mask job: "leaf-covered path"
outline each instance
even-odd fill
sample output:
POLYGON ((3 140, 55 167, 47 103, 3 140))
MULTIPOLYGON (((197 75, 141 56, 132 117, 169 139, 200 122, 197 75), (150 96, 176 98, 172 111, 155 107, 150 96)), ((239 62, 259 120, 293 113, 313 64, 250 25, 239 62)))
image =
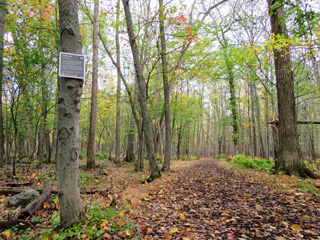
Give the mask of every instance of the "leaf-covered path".
POLYGON ((147 188, 147 193, 138 207, 131 209, 129 214, 137 226, 137 236, 141 239, 262 239, 320 239, 320 205, 318 201, 306 194, 282 190, 273 183, 268 183, 267 178, 254 178, 254 175, 224 168, 214 159, 202 159, 188 167, 179 169, 152 183, 147 188))

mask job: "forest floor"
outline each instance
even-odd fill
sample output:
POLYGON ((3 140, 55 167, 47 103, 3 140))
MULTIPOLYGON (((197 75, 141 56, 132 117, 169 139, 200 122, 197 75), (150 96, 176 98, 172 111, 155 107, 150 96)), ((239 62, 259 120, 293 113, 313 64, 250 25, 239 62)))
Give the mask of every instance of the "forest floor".
MULTIPOLYGON (((33 226, 22 230, 13 229, 1 233, 2 239, 157 239, 278 239, 320 239, 320 204, 319 195, 313 192, 309 193, 299 192, 298 183, 302 184, 302 179, 280 175, 275 176, 267 173, 250 171, 241 171, 227 168, 224 161, 205 158, 194 161, 174 161, 172 165, 172 171, 163 174, 162 178, 149 183, 141 184, 148 176, 148 172, 138 173, 133 172, 133 165, 126 164, 120 168, 107 162, 102 162, 96 170, 88 172, 81 166, 80 171, 80 189, 88 194, 82 194, 83 204, 87 220, 73 229, 74 233, 57 231, 59 205, 56 194, 50 198, 31 220, 33 226), (104 211, 110 206, 111 202, 118 210, 111 218, 109 213, 103 215, 104 211)), ((29 174, 20 173, 17 177, 10 177, 0 182, 1 188, 7 188, 6 184, 13 181, 21 182, 32 181, 32 188, 41 189, 44 181, 51 181, 55 186, 54 165, 40 169, 32 169, 29 174)), ((11 209, 6 206, 9 196, 4 195, 0 197, 0 221, 16 217, 19 209, 11 209)))

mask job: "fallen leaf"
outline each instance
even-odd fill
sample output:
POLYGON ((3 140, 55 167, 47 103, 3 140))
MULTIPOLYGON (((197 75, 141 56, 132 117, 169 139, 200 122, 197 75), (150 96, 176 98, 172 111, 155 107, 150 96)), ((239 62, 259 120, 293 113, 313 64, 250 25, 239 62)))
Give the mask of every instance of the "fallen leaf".
POLYGON ((108 239, 112 239, 112 236, 110 234, 106 233, 105 233, 101 236, 104 238, 108 239))
POLYGON ((125 235, 130 237, 131 236, 135 233, 131 230, 125 230, 125 235))
POLYGON ((182 212, 179 216, 180 220, 184 220, 182 221, 186 220, 186 218, 184 214, 182 212))
POLYGON ((162 237, 162 239, 171 239, 170 235, 167 233, 165 233, 162 237))
POLYGON ((6 231, 1 233, 1 237, 2 237, 6 240, 7 240, 11 239, 10 235, 10 231, 6 231))
POLYGON ((142 233, 145 235, 151 233, 153 231, 152 228, 147 227, 147 228, 142 229, 142 233))
POLYGON ((258 205, 255 206, 255 207, 257 211, 262 211, 263 210, 262 206, 258 205))
POLYGON ((86 234, 82 234, 80 237, 82 239, 84 239, 88 236, 86 234))
POLYGON ((237 221, 233 218, 226 220, 227 223, 233 222, 237 221))
POLYGON ((303 230, 300 225, 294 224, 291 226, 291 230, 292 229, 296 231, 302 231, 303 230))
POLYGON ((108 220, 107 219, 103 219, 101 222, 100 226, 103 227, 105 227, 106 224, 108 224, 108 220))
POLYGON ((43 203, 43 208, 45 209, 49 207, 51 205, 46 202, 43 203))
POLYGON ((176 228, 172 228, 169 232, 171 234, 179 232, 178 228, 174 227, 176 228))

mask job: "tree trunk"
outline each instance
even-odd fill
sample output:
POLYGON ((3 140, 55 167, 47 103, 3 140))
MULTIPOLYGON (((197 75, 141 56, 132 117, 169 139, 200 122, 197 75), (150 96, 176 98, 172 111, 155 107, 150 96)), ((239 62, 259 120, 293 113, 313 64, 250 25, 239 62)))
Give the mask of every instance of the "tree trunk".
MULTIPOLYGON (((311 171, 307 169, 303 161, 298 139, 297 119, 295 107, 294 84, 294 79, 293 72, 291 68, 291 63, 289 47, 284 47, 280 49, 274 49, 274 59, 277 84, 278 109, 279 113, 279 159, 276 168, 276 172, 284 171, 287 175, 296 175, 304 178, 309 177, 316 178, 317 176, 311 171)), ((288 38, 283 11, 282 2, 281 0, 268 0, 271 24, 271 29, 276 39, 280 37, 288 38), (279 7, 275 4, 281 5, 279 7)))
MULTIPOLYGON (((47 106, 48 96, 47 81, 45 75, 45 64, 42 60, 41 65, 41 74, 42 80, 41 78, 42 83, 41 86, 42 102, 41 106, 42 110, 43 118, 42 124, 40 125, 39 138, 39 150, 39 162, 41 162, 45 161, 45 156, 47 162, 50 162, 50 138, 47 123, 48 108, 47 106)), ((39 52, 41 52, 43 56, 44 55, 44 51, 42 41, 42 32, 43 30, 42 23, 40 20, 39 37, 39 52)), ((39 0, 40 7, 39 9, 39 13, 41 18, 43 17, 42 4, 42 0, 39 0)))
MULTIPOLYGON (((81 218, 83 214, 80 195, 79 182, 79 151, 78 146, 79 124, 80 102, 82 92, 83 80, 71 78, 59 77, 59 83, 58 114, 58 141, 57 162, 58 184, 58 192, 60 208, 61 226, 66 227, 81 218)), ((72 53, 81 54, 82 49, 81 37, 78 16, 78 0, 59 0, 60 29, 61 51, 72 53)))
MULTIPOLYGON (((51 156, 50 158, 53 163, 56 163, 57 151, 57 128, 58 110, 57 112, 58 97, 56 97, 55 102, 55 107, 54 124, 52 136, 52 141, 51 156)), ((58 26, 59 28, 58 17, 58 11, 57 0, 55 3, 55 21, 56 25, 55 32, 55 39, 57 46, 57 53, 59 53, 59 47, 58 43, 59 35, 58 37, 59 31, 58 26)))
POLYGON ((228 75, 227 77, 229 85, 230 101, 230 105, 232 116, 232 124, 233 130, 232 137, 234 145, 234 154, 237 155, 239 154, 239 126, 238 119, 237 106, 235 88, 235 83, 232 64, 226 53, 227 49, 225 49, 225 56, 224 56, 227 69, 227 73, 228 75))
POLYGON ((139 135, 138 133, 138 154, 137 167, 137 171, 139 172, 144 170, 144 158, 143 153, 144 149, 144 145, 143 128, 140 133, 139 135))
POLYGON ((181 159, 180 158, 180 152, 182 137, 182 120, 179 128, 178 136, 177 151, 177 160, 181 159))
POLYGON ((135 137, 134 133, 135 125, 133 118, 131 118, 130 121, 130 127, 128 135, 128 139, 126 155, 125 160, 127 162, 133 162, 135 160, 134 149, 134 141, 135 137))
POLYGON ((254 94, 256 115, 257 119, 257 127, 259 139, 260 145, 260 156, 264 158, 266 157, 265 144, 263 136, 261 120, 260 104, 260 100, 258 95, 257 90, 255 85, 253 85, 253 90, 254 94))
POLYGON ((169 171, 170 169, 170 165, 172 152, 171 147, 172 149, 171 131, 170 120, 170 92, 168 80, 168 71, 166 55, 166 41, 164 27, 164 21, 163 10, 164 12, 163 0, 159 0, 159 18, 160 34, 161 46, 161 50, 162 72, 163 79, 164 93, 164 103, 165 125, 165 143, 166 143, 165 147, 164 162, 162 170, 165 171, 169 171))
POLYGON ((98 80, 98 43, 99 37, 98 39, 99 25, 99 0, 94 0, 94 11, 93 34, 93 46, 92 69, 92 86, 90 116, 90 122, 88 142, 87 151, 87 162, 86 169, 95 169, 95 138, 96 132, 97 110, 97 102, 98 80))
POLYGON ((116 35, 115 39, 116 43, 116 52, 117 64, 119 68, 117 70, 117 92, 116 111, 116 137, 115 156, 115 162, 118 163, 120 162, 120 100, 121 88, 120 67, 120 51, 119 32, 119 25, 120 5, 120 0, 118 0, 117 3, 116 25, 116 35))
POLYGON ((251 105, 251 112, 252 130, 253 148, 253 157, 256 157, 258 154, 258 150, 256 129, 256 125, 255 110, 255 103, 253 91, 253 85, 251 82, 250 87, 251 105))
POLYGON ((161 177, 161 173, 160 169, 157 164, 157 161, 154 149, 154 145, 150 123, 150 119, 149 112, 147 106, 147 95, 146 97, 147 92, 146 85, 140 60, 139 52, 134 31, 129 4, 129 0, 122 0, 126 19, 128 35, 129 37, 130 45, 133 57, 137 80, 139 88, 139 99, 142 116, 143 128, 145 137, 147 152, 151 170, 151 174, 149 180, 151 181, 157 178, 161 177))
POLYGON ((3 121, 2 102, 2 89, 3 75, 4 61, 3 63, 4 45, 4 33, 5 27, 6 11, 6 0, 2 0, 0 4, 0 166, 1 168, 4 164, 4 157, 3 159, 4 153, 4 142, 3 125, 3 121))

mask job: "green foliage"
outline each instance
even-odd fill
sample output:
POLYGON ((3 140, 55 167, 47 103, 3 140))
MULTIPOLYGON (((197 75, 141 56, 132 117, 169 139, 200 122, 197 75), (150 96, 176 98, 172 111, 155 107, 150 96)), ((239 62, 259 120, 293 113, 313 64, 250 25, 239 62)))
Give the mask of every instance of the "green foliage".
POLYGON ((274 162, 273 162, 270 160, 263 159, 257 158, 251 158, 242 154, 241 155, 237 155, 232 157, 231 159, 231 163, 239 165, 245 168, 250 168, 259 171, 267 171, 272 170, 270 169, 274 167, 274 162))
POLYGON ((199 157, 197 156, 192 156, 186 155, 181 158, 183 161, 189 161, 190 159, 190 161, 199 159, 199 157))
POLYGON ((95 153, 95 157, 98 159, 108 159, 109 158, 109 154, 105 152, 97 151, 95 153))
POLYGON ((300 192, 306 193, 306 192, 308 193, 320 195, 320 191, 314 186, 310 179, 304 179, 306 180, 302 180, 296 183, 296 185, 299 189, 300 192))
POLYGON ((124 214, 121 214, 119 210, 110 207, 108 208, 102 208, 98 205, 94 205, 91 209, 86 215, 86 220, 75 224, 66 229, 55 230, 60 224, 60 217, 58 211, 54 212, 50 219, 49 224, 40 219, 33 218, 32 221, 37 221, 41 224, 45 224, 48 226, 39 232, 34 232, 30 229, 18 231, 16 228, 11 230, 19 234, 21 234, 18 238, 22 240, 41 239, 53 239, 57 240, 64 239, 102 239, 104 233, 110 233, 110 235, 115 234, 128 230, 135 231, 135 225, 125 219, 124 214))
POLYGON ((313 159, 308 159, 304 161, 304 162, 308 168, 313 170, 317 173, 319 173, 320 171, 320 159, 312 160, 313 159))
POLYGON ((79 181, 80 187, 89 187, 90 185, 95 183, 95 179, 91 172, 80 172, 79 175, 79 181))
POLYGON ((80 152, 79 151, 79 155, 86 156, 87 153, 85 148, 82 148, 80 152))
POLYGON ((216 156, 216 159, 225 159, 226 158, 225 154, 218 154, 220 155, 216 156))
POLYGON ((156 155, 157 161, 158 163, 163 164, 164 162, 163 156, 161 156, 158 152, 156 155))

